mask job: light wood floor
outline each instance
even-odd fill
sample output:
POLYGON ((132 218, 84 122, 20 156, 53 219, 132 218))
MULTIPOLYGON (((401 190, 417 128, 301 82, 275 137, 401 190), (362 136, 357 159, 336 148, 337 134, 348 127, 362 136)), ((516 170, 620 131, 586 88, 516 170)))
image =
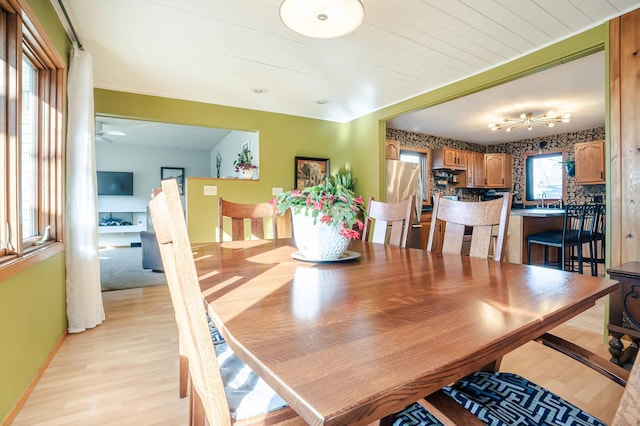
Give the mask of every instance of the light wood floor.
MULTIPOLYGON (((59 425, 186 425, 188 415, 188 398, 178 399, 177 332, 167 286, 103 292, 107 319, 103 324, 85 333, 69 335, 14 422, 14 426, 59 425)), ((622 392, 621 388, 578 364, 536 343, 529 343, 504 358, 501 370, 519 373, 559 394, 607 423, 611 421, 622 392)), ((607 357, 608 353, 602 334, 603 308, 600 304, 568 325, 564 325, 553 331, 565 338, 569 338, 607 357)))

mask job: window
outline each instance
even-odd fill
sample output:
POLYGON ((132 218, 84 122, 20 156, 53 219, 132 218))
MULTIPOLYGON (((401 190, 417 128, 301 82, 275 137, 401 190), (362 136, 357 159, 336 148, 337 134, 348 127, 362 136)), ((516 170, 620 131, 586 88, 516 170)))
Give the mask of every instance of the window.
POLYGON ((564 189, 563 168, 562 164, 563 158, 563 152, 555 152, 551 153, 528 155, 526 158, 526 201, 535 201, 540 200, 544 197, 546 199, 563 199, 564 189))
POLYGON ((0 166, 4 172, 0 175, 0 256, 0 271, 3 275, 17 260, 42 258, 30 254, 42 252, 62 239, 62 221, 63 127, 65 67, 64 62, 45 35, 38 32, 35 24, 36 20, 23 9, 21 0, 12 0, 0 3, 0 71, 3 114, 0 118, 0 166), (49 243, 39 244, 48 226, 50 237, 49 243))

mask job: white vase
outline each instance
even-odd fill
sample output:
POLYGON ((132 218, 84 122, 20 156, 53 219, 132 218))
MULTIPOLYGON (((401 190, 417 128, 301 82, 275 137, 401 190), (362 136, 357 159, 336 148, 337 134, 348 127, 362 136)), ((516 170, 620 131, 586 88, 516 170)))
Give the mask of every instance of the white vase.
POLYGON ((332 260, 340 258, 349 245, 350 239, 340 235, 338 227, 322 223, 318 220, 316 224, 313 223, 314 219, 310 214, 306 217, 304 213, 292 213, 293 234, 296 246, 302 255, 306 258, 312 260, 332 260))
POLYGON ((240 171, 240 175, 241 175, 243 179, 252 179, 254 174, 255 169, 254 168, 251 168, 247 169, 241 169, 240 171))

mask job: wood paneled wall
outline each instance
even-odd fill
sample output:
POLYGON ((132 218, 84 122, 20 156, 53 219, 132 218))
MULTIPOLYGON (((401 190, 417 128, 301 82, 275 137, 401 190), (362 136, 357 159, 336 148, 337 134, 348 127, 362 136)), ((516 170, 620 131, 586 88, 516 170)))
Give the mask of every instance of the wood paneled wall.
POLYGON ((610 196, 608 214, 609 229, 611 245, 610 254, 610 265, 616 265, 630 261, 640 261, 640 115, 640 20, 640 10, 636 10, 610 21, 610 175, 610 196))

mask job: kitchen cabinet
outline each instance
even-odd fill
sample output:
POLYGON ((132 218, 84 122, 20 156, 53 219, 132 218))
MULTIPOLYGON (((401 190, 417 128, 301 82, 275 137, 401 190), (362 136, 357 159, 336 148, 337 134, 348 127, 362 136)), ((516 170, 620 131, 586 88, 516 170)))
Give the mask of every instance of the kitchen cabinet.
POLYGON ((467 179, 466 186, 469 188, 485 188, 485 153, 469 152, 467 154, 467 173, 466 171, 467 179))
POLYGON ((400 150, 400 144, 398 140, 388 139, 386 140, 385 151, 385 155, 386 159, 391 160, 399 160, 400 150))
POLYGON ((467 152, 451 148, 441 148, 432 151, 432 169, 440 169, 463 170, 467 170, 467 152))
MULTIPOLYGON (((420 249, 426 249, 427 247, 430 234, 430 230, 432 223, 432 212, 423 212, 421 216, 421 225, 422 225, 420 237, 420 249)), ((439 252, 441 247, 444 236, 445 227, 445 223, 441 221, 437 221, 434 235, 434 239, 433 243, 434 251, 439 252)))
POLYGON ((575 144, 575 183, 580 185, 589 184, 605 184, 605 163, 604 140, 596 141, 575 144))
POLYGON ((494 153, 489 154, 485 154, 485 188, 512 188, 512 157, 510 154, 494 153))
POLYGON ((488 154, 473 152, 467 152, 467 164, 465 185, 469 188, 511 188, 512 184, 512 157, 510 154, 492 153, 488 154))
POLYGON ((432 212, 422 212, 420 220, 421 227, 420 231, 419 248, 424 250, 427 247, 431 224, 432 212))

